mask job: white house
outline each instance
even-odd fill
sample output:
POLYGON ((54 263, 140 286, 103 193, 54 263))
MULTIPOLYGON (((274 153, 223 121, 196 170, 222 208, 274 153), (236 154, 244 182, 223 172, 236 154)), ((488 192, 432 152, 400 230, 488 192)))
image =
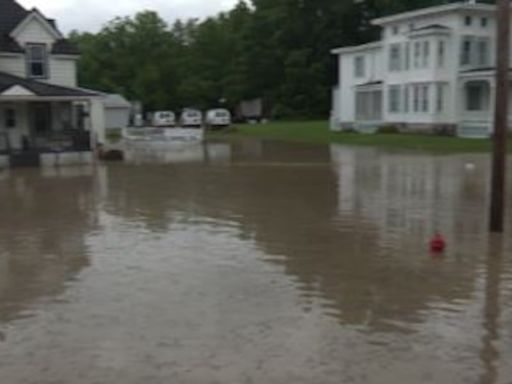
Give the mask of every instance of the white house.
POLYGON ((56 163, 74 161, 89 161, 91 151, 96 143, 105 141, 105 116, 104 95, 94 91, 85 90, 77 87, 76 63, 79 57, 79 53, 76 47, 63 37, 54 20, 49 19, 36 9, 26 10, 14 0, 0 0, 0 164, 23 165, 45 163, 56 163))
POLYGON ((471 137, 489 136, 492 130, 495 81, 495 40, 496 34, 495 5, 480 4, 472 0, 427 8, 372 20, 373 24, 382 29, 382 40, 359 46, 345 47, 332 50, 333 54, 338 56, 339 69, 339 83, 333 92, 333 103, 331 119, 331 130, 354 129, 365 132, 373 132, 380 126, 393 125, 405 131, 437 131, 471 137))

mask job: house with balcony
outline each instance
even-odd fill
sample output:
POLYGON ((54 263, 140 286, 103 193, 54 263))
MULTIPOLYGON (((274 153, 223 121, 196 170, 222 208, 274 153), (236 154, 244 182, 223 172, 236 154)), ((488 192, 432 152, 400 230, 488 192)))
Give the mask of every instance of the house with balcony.
POLYGON ((338 48, 331 51, 338 57, 339 82, 333 91, 331 119, 331 130, 353 129, 362 132, 375 132, 379 127, 392 125, 404 131, 447 133, 467 137, 487 137, 492 134, 494 101, 496 50, 496 6, 467 1, 431 7, 375 19, 371 23, 381 28, 381 39, 364 45, 338 48))
POLYGON ((91 162, 91 152, 95 144, 104 140, 105 128, 105 119, 101 93, 78 88, 76 66, 79 55, 78 49, 61 34, 55 21, 47 18, 37 9, 27 10, 13 0, 0 0, 0 165, 35 165, 44 163, 55 164, 70 162, 91 162))

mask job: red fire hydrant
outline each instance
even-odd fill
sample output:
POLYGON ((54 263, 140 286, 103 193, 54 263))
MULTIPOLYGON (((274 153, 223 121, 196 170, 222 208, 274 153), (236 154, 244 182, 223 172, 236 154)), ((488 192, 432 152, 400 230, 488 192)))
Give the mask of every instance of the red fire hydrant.
POLYGON ((445 251, 446 247, 446 242, 444 238, 441 234, 438 233, 431 239, 430 244, 430 248, 431 252, 436 253, 441 253, 445 251))

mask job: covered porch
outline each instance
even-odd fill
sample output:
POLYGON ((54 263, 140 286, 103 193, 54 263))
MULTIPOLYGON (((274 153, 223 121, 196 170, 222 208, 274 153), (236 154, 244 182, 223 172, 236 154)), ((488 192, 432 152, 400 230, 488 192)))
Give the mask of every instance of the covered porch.
POLYGON ((8 158, 11 166, 36 165, 57 159, 59 154, 90 152, 94 144, 92 121, 90 112, 94 107, 95 94, 78 89, 56 86, 0 73, 0 156, 8 158))
POLYGON ((362 133, 375 133, 380 125, 382 124, 383 114, 383 84, 379 81, 360 85, 355 87, 355 130, 362 133))
MULTIPOLYGON (((469 71, 461 74, 459 78, 458 97, 459 102, 458 109, 458 113, 459 119, 457 131, 458 136, 472 138, 487 138, 492 136, 494 123, 495 89, 496 91, 495 74, 495 69, 487 69, 485 70, 469 71)), ((509 102, 509 121, 512 121, 512 98, 509 102)), ((512 82, 509 82, 509 92, 512 92, 512 82)), ((509 122, 509 131, 512 127, 509 122)))

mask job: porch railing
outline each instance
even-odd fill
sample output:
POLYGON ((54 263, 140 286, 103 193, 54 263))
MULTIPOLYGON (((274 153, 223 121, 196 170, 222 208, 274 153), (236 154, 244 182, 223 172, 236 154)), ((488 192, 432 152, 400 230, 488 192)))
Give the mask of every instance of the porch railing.
POLYGON ((64 131, 39 133, 32 137, 23 139, 24 141, 23 145, 24 149, 35 150, 41 152, 57 152, 80 151, 89 151, 91 147, 90 142, 90 133, 86 131, 74 130, 66 130, 64 131))

